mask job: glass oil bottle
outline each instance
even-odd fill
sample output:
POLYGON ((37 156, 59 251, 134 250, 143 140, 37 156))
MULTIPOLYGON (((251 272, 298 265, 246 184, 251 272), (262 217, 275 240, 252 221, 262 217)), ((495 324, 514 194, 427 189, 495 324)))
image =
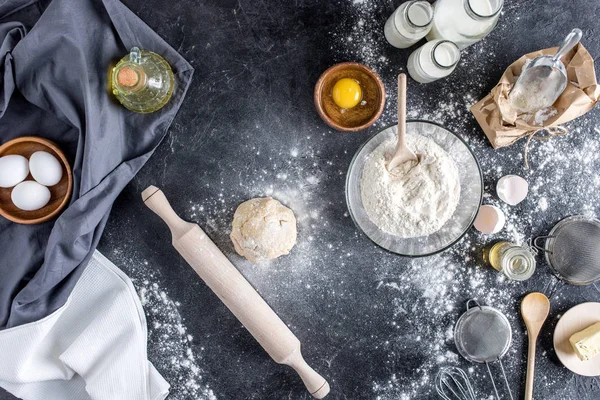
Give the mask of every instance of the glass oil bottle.
POLYGON ((168 103, 172 95, 174 86, 174 77, 171 67, 165 59, 156 53, 133 47, 128 55, 119 61, 112 71, 111 78, 112 92, 123 106, 132 111, 140 113, 150 113, 158 110, 168 103))

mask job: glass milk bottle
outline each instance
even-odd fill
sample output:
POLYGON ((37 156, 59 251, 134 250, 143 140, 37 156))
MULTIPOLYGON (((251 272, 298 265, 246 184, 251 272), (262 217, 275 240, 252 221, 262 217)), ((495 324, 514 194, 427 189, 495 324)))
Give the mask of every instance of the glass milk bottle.
POLYGON ((440 39, 454 41, 461 50, 482 39, 491 32, 496 25, 503 6, 503 0, 437 0, 434 4, 434 16, 432 28, 427 36, 427 40, 433 40, 440 39))
POLYGON ((426 43, 411 54, 408 60, 407 68, 411 77, 418 82, 423 83, 428 83, 447 76, 453 72, 460 59, 460 51, 455 43, 447 40, 435 40, 426 43))
POLYGON ((384 33, 387 40, 392 46, 399 48, 406 48, 411 46, 426 36, 430 30, 433 18, 433 8, 427 1, 408 1, 399 6, 388 19, 384 28, 384 33))

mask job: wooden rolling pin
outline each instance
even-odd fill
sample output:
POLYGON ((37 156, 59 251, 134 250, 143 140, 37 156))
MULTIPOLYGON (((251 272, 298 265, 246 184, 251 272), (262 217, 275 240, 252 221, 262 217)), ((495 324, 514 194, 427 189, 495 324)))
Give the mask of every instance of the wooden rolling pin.
POLYGON ((170 228, 174 247, 212 290, 239 320, 273 359, 276 363, 290 365, 300 376, 311 395, 319 400, 323 398, 331 391, 328 382, 309 366, 301 355, 300 342, 297 338, 242 275, 225 256, 198 225, 184 221, 174 212, 162 191, 154 186, 150 186, 141 193, 145 204, 160 217, 170 228))

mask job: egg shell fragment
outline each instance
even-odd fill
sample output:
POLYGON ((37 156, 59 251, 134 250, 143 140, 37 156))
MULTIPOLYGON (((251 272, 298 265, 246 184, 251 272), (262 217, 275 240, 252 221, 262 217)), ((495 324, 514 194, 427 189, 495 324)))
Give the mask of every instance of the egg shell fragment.
POLYGON ((11 199, 14 205, 20 209, 26 211, 32 211, 37 210, 45 206, 50 201, 51 193, 47 187, 34 181, 25 181, 20 183, 12 189, 11 195, 11 199))
POLYGON ((522 177, 515 175, 506 175, 499 180, 497 184, 496 189, 499 198, 506 203, 512 206, 516 205, 523 201, 527 197, 528 191, 528 182, 522 177))
POLYGON ((63 173, 61 163, 51 154, 44 151, 37 151, 30 156, 29 163, 29 167, 31 174, 36 181, 41 184, 47 186, 54 186, 60 182, 63 173))
POLYGON ((29 164, 27 159, 20 155, 8 155, 6 156, 0 157, 0 187, 5 188, 9 188, 15 186, 25 180, 29 173, 29 164))
POLYGON ((502 230, 505 224, 506 220, 505 216, 502 210, 497 207, 489 205, 482 205, 475 220, 474 225, 476 229, 482 233, 487 234, 493 234, 497 233, 502 230))

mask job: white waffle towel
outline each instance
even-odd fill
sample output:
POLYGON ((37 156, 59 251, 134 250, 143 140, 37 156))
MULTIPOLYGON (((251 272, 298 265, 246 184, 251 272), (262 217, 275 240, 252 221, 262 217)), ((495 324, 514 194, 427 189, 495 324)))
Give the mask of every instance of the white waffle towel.
POLYGON ((145 316, 138 296, 129 278, 100 253, 96 251, 64 306, 44 319, 0 332, 0 386, 17 397, 27 400, 161 400, 167 396, 170 386, 147 359, 147 330, 145 316))

